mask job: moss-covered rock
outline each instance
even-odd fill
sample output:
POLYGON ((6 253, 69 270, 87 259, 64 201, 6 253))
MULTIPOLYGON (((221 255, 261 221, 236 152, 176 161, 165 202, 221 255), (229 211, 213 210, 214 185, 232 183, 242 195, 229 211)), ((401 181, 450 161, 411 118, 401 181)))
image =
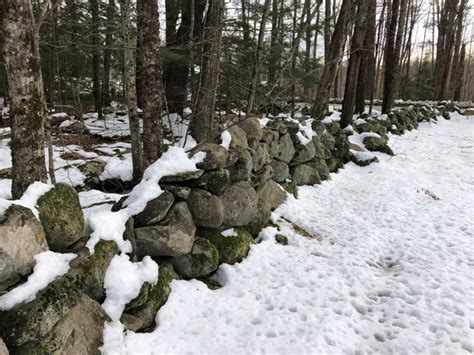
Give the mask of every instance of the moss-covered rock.
MULTIPOLYGON (((159 275, 157 283, 155 286, 145 285, 142 287, 148 287, 146 302, 144 302, 143 293, 141 292, 138 297, 142 297, 141 302, 140 300, 141 305, 131 308, 122 316, 121 320, 126 319, 128 314, 141 321, 141 325, 135 325, 136 330, 151 329, 155 324, 155 317, 157 312, 166 301, 171 291, 170 282, 175 279, 179 279, 179 277, 174 270, 172 265, 168 262, 161 262, 159 265, 159 275)), ((135 300, 130 303, 133 304, 135 300)))
POLYGON ((272 180, 268 180, 258 187, 256 192, 258 199, 264 201, 272 210, 276 208, 286 200, 287 194, 283 188, 276 182, 272 180))
POLYGON ((173 258, 171 261, 176 271, 182 276, 186 278, 192 278, 203 277, 208 275, 216 270, 219 264, 219 254, 216 248, 209 240, 202 238, 196 238, 191 253, 181 256, 173 258))
POLYGON ((103 329, 105 322, 110 320, 100 305, 100 304, 83 294, 79 298, 76 304, 71 309, 52 329, 46 336, 36 341, 29 342, 16 349, 15 354, 100 354, 98 347, 102 346, 103 329))
POLYGON ((257 205, 257 214, 255 218, 247 225, 244 227, 253 235, 251 236, 257 237, 260 231, 267 225, 271 215, 271 209, 269 205, 263 200, 259 198, 257 205))
POLYGON ((219 230, 211 230, 201 231, 201 235, 211 241, 211 243, 215 245, 219 253, 219 262, 224 263, 233 264, 242 261, 247 255, 250 249, 250 247, 254 242, 252 235, 246 230, 242 228, 233 228, 233 233, 229 233, 236 235, 224 236, 219 230))
POLYGON ((83 236, 84 228, 84 218, 77 193, 71 186, 60 183, 41 197, 38 201, 38 207, 40 220, 43 226, 48 244, 51 250, 60 252, 68 250, 66 249, 76 242, 83 236))
POLYGON ((106 271, 112 259, 119 251, 117 244, 113 241, 105 241, 103 240, 95 245, 94 253, 87 259, 84 269, 85 275, 86 277, 84 290, 88 295, 96 300, 101 300, 104 296, 104 280, 106 271))
POLYGON ((66 274, 49 284, 46 288, 39 292, 34 300, 25 304, 17 306, 11 310, 0 312, 0 335, 11 350, 17 349, 27 343, 37 343, 46 338, 56 324, 66 317, 67 313, 77 305, 84 293, 93 298, 99 299, 103 298, 103 281, 106 270, 112 258, 118 250, 114 241, 101 241, 96 245, 94 254, 90 257, 82 255, 71 262, 71 268, 66 274))

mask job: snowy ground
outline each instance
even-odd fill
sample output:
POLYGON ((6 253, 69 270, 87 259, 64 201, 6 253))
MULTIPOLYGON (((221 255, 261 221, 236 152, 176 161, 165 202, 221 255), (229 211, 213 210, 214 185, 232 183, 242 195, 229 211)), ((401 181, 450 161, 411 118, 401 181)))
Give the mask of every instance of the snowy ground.
POLYGON ((436 124, 421 124, 420 129, 399 137, 392 137, 391 144, 397 156, 378 155, 380 163, 363 168, 350 164, 322 185, 301 188, 297 200, 292 198, 275 212, 274 217, 282 227, 282 231, 289 239, 289 246, 274 243, 275 228, 267 228, 261 235, 263 241, 253 247, 248 258, 236 266, 222 265, 216 277, 224 287, 211 291, 200 281, 174 281, 169 299, 157 316, 158 327, 154 332, 146 334, 127 333, 123 338, 119 327, 109 327, 106 333, 104 352, 109 353, 154 353, 248 354, 267 353, 292 354, 304 353, 321 354, 415 354, 462 354, 472 352, 474 335, 474 267, 472 209, 474 198, 474 119, 456 118, 436 124), (282 217, 292 221, 307 231, 306 236, 298 235, 282 217))

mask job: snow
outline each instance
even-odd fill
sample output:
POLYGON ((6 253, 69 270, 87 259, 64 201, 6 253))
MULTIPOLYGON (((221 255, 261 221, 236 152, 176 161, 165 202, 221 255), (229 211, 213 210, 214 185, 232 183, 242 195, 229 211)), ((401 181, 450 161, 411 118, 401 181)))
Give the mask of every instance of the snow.
POLYGON ((35 299, 37 293, 44 288, 50 283, 60 276, 64 275, 69 269, 69 262, 75 258, 76 254, 71 253, 67 254, 56 253, 51 251, 46 251, 36 255, 35 257, 36 263, 33 272, 25 283, 13 289, 0 297, 0 310, 5 311, 11 309, 17 305, 31 301, 35 299))
POLYGON ((228 229, 221 232, 221 235, 225 237, 233 237, 238 236, 238 234, 234 228, 230 228, 232 229, 228 229))
POLYGON ((14 200, 7 200, 3 198, 0 198, 0 216, 2 216, 9 207, 13 204, 20 205, 27 208, 31 209, 36 218, 39 218, 39 213, 36 207, 37 202, 40 197, 54 187, 52 185, 39 182, 35 182, 29 186, 20 199, 14 200))
POLYGON ((358 161, 367 161, 373 159, 375 156, 376 155, 369 151, 359 151, 351 149, 350 151, 358 161))
POLYGON ((260 118, 258 119, 261 127, 263 128, 266 127, 266 126, 271 119, 270 118, 265 116, 265 117, 260 118))
POLYGON ((221 146, 228 150, 230 146, 232 139, 231 134, 227 131, 229 130, 224 130, 221 134, 221 142, 222 140, 221 146))
POLYGON ((204 159, 204 154, 196 154, 190 159, 183 148, 175 147, 169 147, 169 149, 155 162, 145 170, 142 181, 133 188, 126 201, 123 209, 113 212, 107 209, 101 209, 95 213, 91 214, 87 216, 87 226, 93 231, 87 243, 89 250, 93 253, 95 245, 101 240, 114 240, 123 253, 130 253, 132 249, 129 241, 123 240, 123 233, 125 229, 125 223, 130 217, 143 211, 149 201, 157 197, 163 192, 159 185, 160 179, 165 176, 197 170, 196 165, 204 159))
POLYGON ((158 279, 158 265, 148 256, 144 257, 141 262, 131 262, 129 256, 122 254, 114 256, 106 272, 104 280, 104 287, 106 291, 106 298, 102 306, 109 317, 114 321, 119 321, 125 307, 133 299, 138 296, 142 286, 145 282, 155 285, 158 279))
POLYGON ((474 289, 472 237, 473 233, 472 213, 474 164, 472 139, 473 121, 453 115, 452 121, 440 120, 439 124, 421 124, 419 130, 410 132, 390 142, 397 155, 393 157, 377 153, 380 163, 363 168, 351 163, 323 184, 299 188, 299 200, 291 197, 271 215, 281 228, 269 227, 260 234, 261 243, 252 246, 249 256, 243 262, 233 265, 221 265, 215 277, 224 287, 212 291, 201 281, 173 281, 170 297, 157 315, 157 328, 151 333, 123 332, 123 326, 114 322, 105 328, 103 353, 108 354, 162 354, 175 353, 214 354, 221 353, 256 354, 267 353, 290 354, 306 353, 317 354, 392 354, 439 353, 466 354, 472 352, 474 333, 474 289), (284 247, 273 240, 277 232, 288 237, 289 245, 284 247), (307 232, 298 234, 289 219, 307 232))
POLYGON ((11 193, 12 181, 11 179, 0 179, 0 200, 5 199, 11 199, 12 197, 11 193))
POLYGON ((123 181, 131 181, 133 176, 133 172, 132 157, 131 153, 120 156, 114 156, 109 158, 103 172, 100 177, 101 181, 114 178, 117 178, 123 181))

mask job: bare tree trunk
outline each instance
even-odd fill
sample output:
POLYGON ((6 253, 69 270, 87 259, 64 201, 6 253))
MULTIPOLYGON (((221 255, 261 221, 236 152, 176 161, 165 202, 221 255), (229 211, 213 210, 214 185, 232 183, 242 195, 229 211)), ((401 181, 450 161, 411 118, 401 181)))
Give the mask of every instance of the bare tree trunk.
POLYGON ((446 0, 443 5, 440 16, 438 27, 437 54, 436 58, 434 75, 435 83, 435 93, 434 95, 436 100, 441 100, 446 98, 449 79, 449 72, 451 65, 453 50, 453 45, 455 32, 454 29, 457 12, 457 7, 459 0, 446 0))
POLYGON ((466 48, 466 44, 464 43, 461 48, 459 59, 459 62, 455 76, 455 80, 453 86, 454 93, 453 98, 454 101, 460 101, 461 99, 461 93, 463 86, 464 68, 465 62, 466 48))
POLYGON ((456 87, 458 83, 459 75, 459 67, 461 63, 460 59, 463 36, 463 25, 465 9, 467 4, 467 0, 461 0, 457 16, 455 32, 454 46, 454 50, 451 69, 450 82, 449 86, 452 97, 456 96, 455 95, 456 87))
POLYGON ((253 69, 251 86, 250 91, 247 108, 247 115, 253 112, 255 104, 255 99, 260 73, 260 69, 262 61, 263 42, 265 34, 266 24, 270 8, 270 0, 265 0, 263 13, 262 15, 259 33, 257 45, 255 52, 254 65, 253 69))
POLYGON ((275 84, 277 68, 277 63, 278 49, 277 51, 278 43, 278 36, 279 30, 278 32, 279 14, 280 16, 278 9, 280 0, 273 0, 272 5, 272 23, 270 43, 270 53, 268 73, 269 77, 269 83, 271 87, 275 84))
POLYGON ((325 63, 313 106, 312 112, 315 119, 323 119, 326 113, 329 99, 336 75, 338 65, 342 55, 346 38, 351 28, 352 20, 352 15, 355 1, 351 0, 343 0, 333 34, 332 35, 328 59, 325 63))
POLYGON ((331 36, 331 0, 325 0, 325 8, 324 29, 324 55, 325 63, 329 61, 330 50, 331 36))
POLYGON ((221 42, 224 11, 224 0, 217 0, 209 3, 204 25, 203 36, 203 47, 202 62, 200 76, 200 81, 197 93, 196 102, 193 112, 193 116, 190 125, 190 130, 192 135, 198 143, 212 141, 216 132, 214 124, 216 95, 218 83, 221 42))
POLYGON ((82 124, 83 122, 82 107, 80 97, 80 95, 76 85, 76 78, 70 78, 70 82, 73 101, 73 105, 75 113, 75 119, 80 121, 82 124))
POLYGON ((158 5, 155 0, 139 0, 137 4, 137 11, 138 15, 142 48, 141 54, 142 68, 143 96, 144 101, 143 114, 143 166, 144 170, 161 156, 163 143, 162 126, 162 98, 163 90, 161 76, 160 53, 160 35, 158 5))
POLYGON ((100 22, 99 11, 99 0, 90 0, 90 8, 92 16, 91 37, 92 41, 93 53, 93 88, 92 88, 95 104, 95 109, 100 119, 102 116, 102 102, 101 95, 100 72, 100 39, 99 26, 100 22))
POLYGON ((367 26, 367 14, 368 0, 358 0, 357 11, 356 16, 357 20, 355 24, 350 51, 350 56, 348 65, 341 117, 341 127, 343 128, 351 124, 352 124, 352 119, 356 97, 357 84, 359 79, 359 70, 363 54, 364 44, 364 39, 367 26))
POLYGON ((375 46, 376 22, 376 7, 377 3, 376 0, 366 0, 367 12, 367 24, 365 33, 362 57, 357 82, 356 100, 355 109, 355 113, 363 113, 365 109, 365 99, 371 99, 375 78, 375 52, 374 54, 375 46))
POLYGON ((102 91, 102 98, 104 107, 110 105, 110 75, 112 54, 113 36, 115 20, 115 0, 108 0, 108 6, 106 12, 107 17, 107 21, 104 54, 103 74, 102 91))
POLYGON ((247 9, 246 0, 241 0, 242 20, 243 37, 244 43, 246 46, 250 45, 250 28, 247 13, 247 9))
POLYGON ((393 107, 398 84, 399 74, 400 70, 399 63, 400 54, 403 37, 406 12, 406 0, 394 0, 392 4, 392 13, 386 39, 385 60, 384 87, 382 109, 382 113, 388 113, 393 107))
POLYGON ((10 115, 12 131, 11 149, 12 161, 12 197, 16 199, 20 198, 30 184, 36 181, 46 181, 46 173, 44 143, 44 124, 46 113, 46 109, 42 75, 40 69, 39 46, 39 34, 34 18, 31 0, 3 0, 3 8, 2 25, 4 40, 4 56, 9 85, 10 101, 10 115))
POLYGON ((137 182, 140 180, 143 174, 143 158, 142 141, 140 131, 140 123, 137 111, 136 80, 135 79, 136 67, 135 69, 134 47, 135 41, 132 35, 131 26, 131 0, 120 0, 122 21, 121 28, 123 51, 124 49, 124 60, 126 73, 124 77, 125 81, 126 95, 128 110, 131 141, 132 153, 133 175, 133 181, 137 182))

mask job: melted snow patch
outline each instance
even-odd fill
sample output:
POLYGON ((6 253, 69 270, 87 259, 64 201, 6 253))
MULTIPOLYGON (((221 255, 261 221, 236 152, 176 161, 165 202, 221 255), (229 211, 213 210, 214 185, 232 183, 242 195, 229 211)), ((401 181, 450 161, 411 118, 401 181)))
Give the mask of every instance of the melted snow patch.
POLYGON ((36 294, 47 286, 58 277, 64 275, 69 269, 69 262, 75 258, 76 254, 71 253, 67 254, 56 253, 51 251, 46 251, 35 255, 36 264, 31 275, 30 275, 25 283, 17 287, 0 297, 0 310, 4 311, 11 309, 17 305, 31 301, 36 298, 36 294))

